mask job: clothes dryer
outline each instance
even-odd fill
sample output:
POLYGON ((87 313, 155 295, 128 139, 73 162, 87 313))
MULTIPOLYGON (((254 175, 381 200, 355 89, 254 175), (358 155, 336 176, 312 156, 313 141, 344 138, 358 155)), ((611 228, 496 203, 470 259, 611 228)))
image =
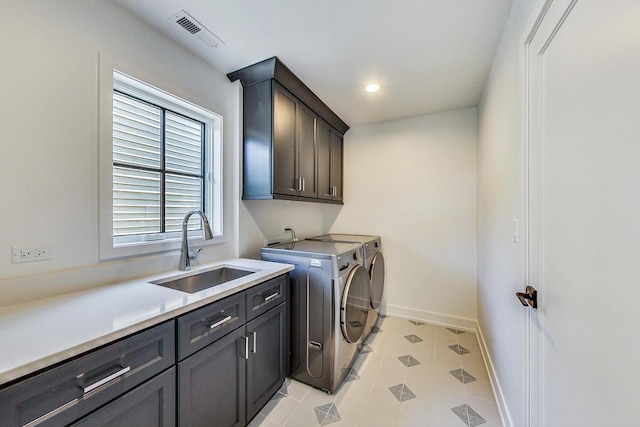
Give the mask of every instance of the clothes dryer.
POLYGON ((362 339, 368 315, 370 298, 369 291, 370 287, 368 271, 363 265, 362 245, 356 243, 324 242, 305 240, 263 248, 260 253, 263 260, 293 264, 296 268, 290 272, 291 296, 291 377, 329 392, 335 392, 348 375, 358 353, 358 346, 362 339))
POLYGON ((363 246, 364 266, 368 269, 370 278, 370 308, 364 332, 363 341, 370 335, 378 320, 381 302, 385 284, 385 271, 384 258, 381 249, 381 238, 378 236, 368 235, 346 234, 333 233, 313 237, 306 240, 332 242, 348 242, 359 243, 363 246))

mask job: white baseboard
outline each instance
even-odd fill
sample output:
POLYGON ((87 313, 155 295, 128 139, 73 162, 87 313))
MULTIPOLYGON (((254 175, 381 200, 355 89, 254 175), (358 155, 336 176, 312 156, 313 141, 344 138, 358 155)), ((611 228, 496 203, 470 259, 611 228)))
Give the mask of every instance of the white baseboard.
POLYGON ((433 324, 440 326, 475 332, 477 324, 477 320, 437 313, 394 305, 388 304, 384 307, 384 314, 396 317, 433 324))
POLYGON ((508 427, 513 427, 513 423, 510 414, 506 405, 503 393, 496 375, 493 363, 481 329, 478 323, 476 321, 476 334, 487 371, 492 387, 502 422, 503 426, 508 427))
POLYGON ((510 427, 514 426, 505 402, 504 396, 496 375, 493 363, 481 329, 480 328, 477 320, 425 311, 406 307, 387 304, 384 308, 383 314, 396 317, 433 324, 440 326, 469 331, 476 334, 485 365, 492 387, 502 422, 503 426, 510 427))

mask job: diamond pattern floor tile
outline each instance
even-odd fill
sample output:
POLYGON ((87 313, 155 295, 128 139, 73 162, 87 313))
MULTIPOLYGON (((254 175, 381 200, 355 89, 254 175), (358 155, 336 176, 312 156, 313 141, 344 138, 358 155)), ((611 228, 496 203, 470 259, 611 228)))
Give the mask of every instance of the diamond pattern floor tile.
POLYGON ((487 421, 483 418, 474 410, 466 404, 464 404, 457 407, 450 409, 469 427, 475 427, 481 424, 487 423, 485 422, 487 421))
POLYGON ((414 343, 422 342, 423 340, 418 336, 414 334, 410 334, 412 335, 407 335, 403 337, 409 341, 409 342, 414 343))
MULTIPOLYGON (((433 366, 430 362, 431 352, 436 352, 438 347, 430 343, 429 332, 441 331, 445 328, 420 327, 425 323, 391 317, 383 335, 384 320, 373 327, 371 338, 358 345, 358 369, 345 368, 345 386, 338 389, 333 396, 312 388, 307 392, 303 388, 300 400, 292 399, 291 393, 298 394, 305 385, 288 379, 273 397, 269 407, 262 415, 266 425, 289 427, 301 426, 312 427, 343 425, 354 427, 371 427, 372 423, 381 421, 380 413, 371 418, 372 410, 383 395, 387 404, 399 407, 399 415, 391 415, 383 420, 385 426, 400 425, 410 419, 406 414, 411 413, 416 417, 420 411, 425 411, 425 417, 444 421, 447 417, 453 420, 453 426, 481 427, 488 424, 499 425, 501 421, 494 419, 498 413, 497 407, 485 406, 491 398, 492 392, 486 393, 487 401, 480 406, 466 387, 460 387, 451 396, 445 387, 438 387, 436 394, 426 396, 423 386, 433 387, 431 379, 422 376, 427 371, 442 375, 448 372, 463 384, 473 383, 470 388, 486 384, 460 367, 460 361, 475 356, 479 349, 468 344, 466 339, 454 339, 453 335, 468 334, 467 338, 474 339, 475 333, 448 327, 443 342, 450 341, 463 343, 465 345, 446 343, 451 353, 444 358, 455 363, 433 366), (452 401, 449 405, 433 405, 432 399, 452 401), (391 362, 389 369, 385 368, 384 374, 378 374, 384 361, 391 362), (284 409, 293 414, 289 419, 281 416, 284 409), (481 410, 486 419, 468 405, 470 404, 481 410), (297 411, 289 407, 294 404, 298 405, 297 411), (395 362, 396 357, 402 365, 395 362)), ((482 379, 485 375, 481 370, 483 366, 474 364, 470 369, 482 379)), ((427 419, 421 421, 412 418, 413 425, 426 425, 427 419)))
POLYGON ((399 356, 398 358, 405 366, 410 367, 415 366, 420 364, 420 362, 412 356, 410 355, 399 356))
POLYGON ((463 369, 457 369, 449 372, 451 374, 464 384, 466 384, 477 380, 476 378, 463 369))
POLYGON ((447 347, 451 349, 451 350, 460 355, 462 355, 470 353, 470 351, 462 346, 458 344, 454 344, 456 345, 451 345, 447 347))
POLYGON ((337 422, 342 419, 336 407, 332 402, 328 404, 319 406, 314 408, 315 412, 318 422, 319 426, 323 426, 337 422))
POLYGON ((391 392, 396 398, 399 402, 403 402, 412 399, 416 398, 416 396, 409 388, 406 384, 402 383, 388 388, 391 392))

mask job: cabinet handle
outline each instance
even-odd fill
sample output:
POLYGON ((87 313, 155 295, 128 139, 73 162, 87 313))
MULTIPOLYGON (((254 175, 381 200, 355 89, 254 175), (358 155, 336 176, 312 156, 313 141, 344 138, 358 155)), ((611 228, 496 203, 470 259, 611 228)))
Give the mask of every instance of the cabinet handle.
POLYGON ((77 403, 79 399, 76 398, 45 414, 28 423, 23 425, 22 427, 34 427, 44 422, 62 412, 77 403))
POLYGON ((257 334, 254 330, 254 332, 252 332, 253 338, 253 344, 252 353, 254 353, 254 355, 257 351, 257 334))
POLYGON ((116 372, 88 386, 83 388, 83 393, 86 394, 103 385, 125 374, 131 370, 130 365, 116 372))
POLYGON ((249 358, 249 337, 246 337, 246 336, 242 338, 245 340, 245 350, 244 357, 247 361, 249 358))
POLYGON ((296 181, 296 191, 302 191, 302 178, 297 178, 296 181))
POLYGON ((232 319, 232 316, 228 315, 219 321, 214 323, 209 326, 210 329, 214 329, 214 328, 223 324, 227 322, 232 319))
POLYGON ((302 190, 304 193, 305 189, 305 180, 304 178, 300 179, 302 180, 302 190))
POLYGON ((275 298, 279 295, 279 292, 275 292, 275 293, 264 298, 264 302, 267 302, 275 298))

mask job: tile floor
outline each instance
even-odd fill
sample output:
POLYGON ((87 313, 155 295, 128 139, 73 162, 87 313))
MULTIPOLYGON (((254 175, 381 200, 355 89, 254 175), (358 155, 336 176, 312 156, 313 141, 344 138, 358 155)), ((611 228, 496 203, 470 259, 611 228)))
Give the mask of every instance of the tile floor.
POLYGON ((475 334, 392 317, 384 317, 379 320, 377 327, 363 347, 348 378, 335 394, 331 395, 297 381, 288 379, 281 389, 253 420, 249 427, 299 426, 303 427, 330 426, 398 426, 449 426, 454 427, 501 426, 500 416, 475 334))

